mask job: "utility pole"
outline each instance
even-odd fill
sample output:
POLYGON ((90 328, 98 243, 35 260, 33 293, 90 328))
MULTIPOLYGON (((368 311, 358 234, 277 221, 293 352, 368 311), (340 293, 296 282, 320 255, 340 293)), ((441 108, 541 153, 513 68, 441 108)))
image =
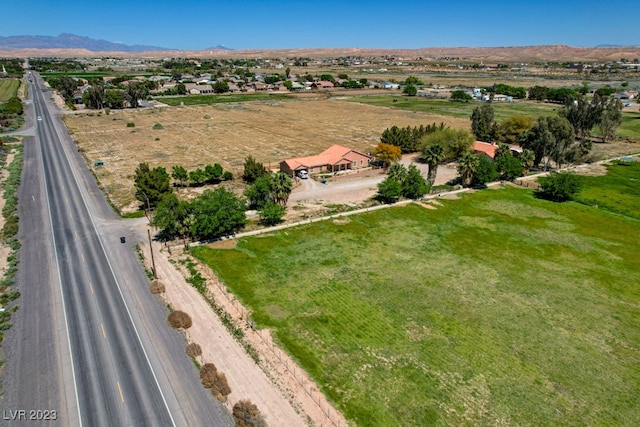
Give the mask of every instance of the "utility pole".
POLYGON ((148 229, 148 237, 149 241, 151 258, 152 262, 152 271, 154 279, 158 279, 157 275, 154 257, 152 245, 152 242, 150 233, 150 229, 148 229))

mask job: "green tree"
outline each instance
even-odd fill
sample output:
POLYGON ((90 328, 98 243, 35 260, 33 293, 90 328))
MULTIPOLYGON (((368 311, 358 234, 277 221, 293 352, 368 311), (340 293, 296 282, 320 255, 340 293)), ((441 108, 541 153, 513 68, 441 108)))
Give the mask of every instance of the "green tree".
POLYGON ((475 172, 473 175, 472 182, 471 184, 475 186, 481 186, 489 182, 492 182, 498 179, 499 175, 500 175, 496 169, 495 163, 490 160, 487 156, 481 155, 483 156, 478 156, 478 164, 475 172))
POLYGON ((207 176, 206 172, 202 169, 201 168, 197 168, 197 169, 189 172, 189 179, 191 183, 191 185, 195 186, 199 186, 203 185, 206 181, 207 180, 207 176))
POLYGON ((272 179, 271 175, 264 175, 257 178, 250 186, 245 189, 244 195, 247 199, 249 209, 254 209, 258 210, 263 208, 271 199, 271 183, 272 179))
POLYGON ((524 149, 521 153, 520 152, 519 159, 523 168, 523 175, 527 175, 534 164, 534 160, 535 156, 533 151, 528 149, 524 149))
POLYGON ((609 100, 603 103, 603 109, 598 123, 598 127, 603 143, 615 139, 618 128, 622 121, 622 111, 623 107, 621 101, 611 98, 609 100))
POLYGON ((536 166, 540 164, 542 160, 545 160, 544 169, 547 171, 552 160, 556 161, 559 167, 564 160, 564 156, 575 140, 575 135, 570 124, 565 118, 558 116, 541 116, 520 143, 522 148, 531 150, 534 154, 534 160, 533 165, 536 166))
POLYGON ((185 95, 187 94, 186 85, 183 83, 179 83, 176 87, 176 91, 178 95, 185 95))
POLYGON ((463 155, 459 162, 457 169, 461 179, 461 182, 464 187, 468 187, 471 185, 474 174, 475 174, 480 163, 479 156, 471 153, 466 153, 468 154, 463 155))
POLYGON ((102 85, 95 85, 88 88, 83 95, 83 102, 87 108, 94 109, 101 109, 104 107, 105 95, 104 89, 102 85))
POLYGON ((170 184, 170 177, 163 166, 150 169, 148 163, 140 163, 135 172, 134 180, 135 184, 135 196, 144 206, 148 203, 151 208, 155 207, 162 198, 167 194, 173 193, 170 184))
POLYGON ((171 175, 174 180, 179 183, 180 186, 184 187, 189 177, 187 170, 183 167, 178 165, 172 167, 172 173, 171 175))
POLYGON ((595 95, 591 103, 583 96, 579 96, 575 101, 566 103, 559 113, 562 117, 566 118, 574 129, 575 136, 583 140, 589 137, 591 129, 599 123, 601 118, 604 107, 605 99, 599 95, 595 95))
POLYGON ((272 202, 274 201, 269 200, 258 212, 261 219, 260 222, 264 225, 268 226, 272 226, 283 222, 283 218, 286 212, 285 208, 279 204, 272 202))
POLYGON ((278 172, 272 176, 271 183, 271 197, 273 202, 282 206, 285 207, 291 192, 293 188, 293 181, 291 177, 287 174, 283 172, 278 172))
POLYGON ((236 232, 243 228, 246 222, 245 211, 246 206, 245 201, 239 198, 232 193, 222 188, 214 190, 205 190, 202 195, 193 200, 191 207, 193 218, 190 228, 191 235, 195 238, 203 240, 209 239, 231 234, 236 232))
POLYGON ((406 176, 402 184, 402 196, 409 199, 417 199, 425 195, 430 190, 430 186, 426 180, 425 180, 420 171, 415 164, 410 164, 407 170, 406 176))
POLYGON ((124 94, 125 99, 129 104, 131 108, 138 108, 139 104, 139 100, 147 97, 148 91, 144 85, 140 82, 129 82, 125 91, 124 94))
POLYGON ((403 154, 404 153, 411 152, 415 151, 415 146, 410 130, 407 128, 400 128, 397 126, 393 126, 384 130, 381 136, 380 141, 381 143, 393 145, 401 148, 403 154))
POLYGON ((124 91, 117 89, 111 89, 106 91, 105 96, 105 106, 109 108, 116 109, 120 109, 124 108, 124 91))
POLYGON ((540 177, 538 180, 540 187, 536 193, 536 196, 558 202, 570 201, 581 191, 583 184, 581 177, 570 172, 552 172, 548 177, 540 177))
POLYGON ((493 139, 492 130, 494 126, 494 112, 491 104, 486 103, 474 109, 471 116, 471 124, 472 132, 478 140, 486 142, 492 142, 493 139))
POLYGON ((455 90, 451 92, 450 100, 454 101, 458 101, 467 102, 473 100, 473 97, 468 93, 462 90, 455 90))
POLYGON ((221 94, 219 93, 224 93, 229 91, 229 88, 228 83, 222 80, 218 80, 213 86, 214 93, 221 94))
POLYGON ((0 111, 5 114, 11 114, 22 115, 24 111, 22 101, 16 96, 12 96, 4 105, 0 104, 0 111))
POLYGON ((434 185, 437 174, 438 167, 443 161, 445 157, 445 151, 442 143, 435 142, 425 146, 423 150, 422 159, 428 166, 427 182, 428 181, 430 186, 434 185))
POLYGON ((411 84, 407 84, 403 89, 403 93, 408 95, 409 96, 416 96, 417 92, 417 88, 413 85, 411 84))
POLYGON ((375 198, 383 203, 394 203, 398 201, 401 197, 403 188, 401 183, 397 180, 391 177, 387 177, 381 182, 377 186, 378 190, 377 194, 375 198))
POLYGON ((473 135, 464 129, 441 128, 427 134, 421 139, 421 144, 424 148, 430 145, 439 144, 444 148, 444 157, 443 161, 452 161, 457 159, 466 153, 470 151, 474 141, 473 135))
POLYGON ((530 116, 513 115, 501 122, 498 126, 498 138, 500 142, 507 144, 517 144, 524 135, 533 127, 534 121, 530 116))
POLYGON ((243 179, 248 183, 252 183, 259 177, 268 174, 263 164, 257 161, 253 156, 250 155, 245 158, 244 167, 243 179))
POLYGON ((405 83, 406 85, 423 86, 424 84, 422 81, 415 76, 410 76, 406 78, 405 83))
POLYGON ((171 193, 163 196, 156 209, 152 221, 152 225, 161 229, 160 237, 164 239, 169 240, 179 237, 185 238, 188 230, 185 226, 189 215, 189 203, 179 200, 175 194, 171 193))
POLYGON ((403 164, 399 163, 393 163, 387 171, 387 176, 396 180, 401 183, 403 183, 407 177, 407 169, 403 164))
POLYGON ((519 159, 515 158, 510 152, 499 157, 495 161, 495 166, 500 173, 502 180, 512 181, 516 178, 522 176, 523 171, 523 167, 519 159))
POLYGON ((212 182, 219 182, 223 174, 223 168, 220 164, 216 163, 213 165, 206 165, 204 171, 205 172, 207 181, 212 182))

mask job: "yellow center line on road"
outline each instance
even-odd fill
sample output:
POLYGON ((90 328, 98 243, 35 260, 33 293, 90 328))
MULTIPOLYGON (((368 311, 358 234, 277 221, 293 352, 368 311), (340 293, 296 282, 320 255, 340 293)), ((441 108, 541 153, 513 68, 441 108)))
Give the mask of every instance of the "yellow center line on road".
POLYGON ((106 338, 106 335, 105 331, 104 326, 105 325, 101 324, 101 327, 104 338, 106 338))
POLYGON ((91 292, 93 295, 94 293, 94 291, 91 283, 89 284, 91 292))
POLYGON ((117 381, 117 385, 119 392, 122 404, 123 402, 124 404, 124 398, 123 393, 121 387, 119 383, 119 381, 117 381))

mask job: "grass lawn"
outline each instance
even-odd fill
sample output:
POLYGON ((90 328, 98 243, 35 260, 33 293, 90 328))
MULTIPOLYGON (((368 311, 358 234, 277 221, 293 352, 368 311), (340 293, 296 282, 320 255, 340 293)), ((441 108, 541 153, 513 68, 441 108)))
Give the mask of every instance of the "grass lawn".
MULTIPOLYGON (((446 100, 436 100, 417 97, 382 95, 375 96, 364 96, 347 98, 351 102, 356 102, 379 106, 396 108, 459 118, 471 118, 472 110, 482 104, 476 102, 454 102, 446 100)), ((562 105, 528 101, 517 100, 511 103, 493 103, 495 121, 501 121, 513 115, 520 115, 529 116, 535 119, 543 115, 553 115, 561 109, 562 105)), ((623 112, 623 120, 617 133, 621 137, 640 140, 640 113, 632 112, 623 112)))
POLYGON ((608 171, 607 175, 598 177, 590 176, 586 176, 582 178, 585 183, 585 187, 581 192, 577 198, 578 201, 589 206, 597 205, 599 209, 604 209, 616 213, 640 220, 640 162, 637 161, 633 162, 619 162, 615 164, 606 165, 608 171))
MULTIPOLYGON (((446 100, 436 100, 419 97, 396 96, 386 95, 379 95, 377 96, 366 96, 349 98, 348 100, 352 102, 358 102, 372 105, 412 110, 418 112, 424 112, 460 118, 470 118, 473 109, 482 104, 478 102, 454 102, 446 100), (393 102, 394 98, 398 101, 393 102)), ((562 106, 558 105, 526 101, 517 100, 511 103, 501 103, 497 102, 492 104, 496 120, 501 121, 512 115, 524 115, 536 118, 542 115, 554 114, 562 106)))
MULTIPOLYGON (((415 204, 353 216, 340 223, 325 221, 260 237, 240 239, 235 249, 194 248, 192 253, 209 264, 242 302, 251 308, 256 325, 272 328, 277 341, 306 369, 352 423, 360 426, 491 425, 640 425, 640 287, 639 220, 578 203, 558 204, 534 198, 529 190, 507 188, 464 195, 461 200, 443 200, 435 211, 415 204)), ((640 204, 637 192, 623 199, 620 210, 634 211, 640 204)), ((614 176, 590 179, 588 192, 601 179, 611 179, 610 187, 618 185, 614 176)))
POLYGON ((20 80, 14 79, 2 79, 0 82, 0 103, 8 100, 17 94, 18 89, 20 85, 20 80))
POLYGON ((157 97, 156 100, 171 106, 186 105, 206 105, 222 103, 231 103, 252 101, 273 100, 279 100, 288 97, 284 94, 272 94, 260 93, 258 94, 223 95, 193 95, 178 97, 157 97))

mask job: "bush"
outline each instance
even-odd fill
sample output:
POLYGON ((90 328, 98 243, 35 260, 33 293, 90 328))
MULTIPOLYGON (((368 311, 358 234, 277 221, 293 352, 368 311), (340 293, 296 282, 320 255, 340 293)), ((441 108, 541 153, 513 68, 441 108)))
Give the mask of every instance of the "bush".
POLYGON ((162 124, 158 123, 155 123, 152 127, 153 130, 159 130, 163 129, 163 128, 162 124))
POLYGON ((217 380, 217 370, 216 366, 212 363, 205 363, 200 370, 200 378, 202 383, 205 388, 212 388, 214 384, 217 380))
POLYGON ((129 127, 135 127, 135 123, 133 122, 127 122, 126 126, 129 127))
POLYGON ((196 343, 191 343, 187 345, 185 350, 187 355, 194 358, 199 356, 202 355, 202 350, 200 345, 196 343))
POLYGON ((225 181, 229 181, 233 180, 233 173, 229 171, 225 171, 222 176, 223 180, 225 181))
POLYGON ((189 329, 192 325, 192 321, 190 317, 187 313, 177 310, 170 313, 168 317, 168 322, 171 327, 178 329, 189 329))
POLYGON ((261 218, 260 222, 264 225, 268 226, 272 226, 281 223, 286 212, 285 208, 280 205, 273 202, 274 201, 269 200, 258 212, 261 218))
POLYGON ((495 181, 499 176, 499 174, 496 169, 495 163, 490 160, 485 156, 479 156, 479 163, 473 176, 472 181, 472 186, 484 186, 486 183, 495 181))
POLYGON ((538 178, 540 186, 536 193, 536 196, 557 202, 572 201, 576 194, 579 193, 582 188, 583 184, 581 177, 571 172, 551 172, 550 176, 538 178))
POLYGON ((248 400, 241 400, 234 405, 232 412, 236 423, 236 427, 266 427, 267 425, 262 415, 255 404, 252 403, 248 400))
POLYGON ((165 286, 160 280, 156 279, 151 282, 149 289, 152 294, 157 294, 166 292, 165 291, 165 286))
POLYGON ((216 372, 215 379, 211 388, 213 395, 220 401, 224 403, 227 397, 231 392, 231 390, 228 384, 225 374, 221 372, 216 372))

